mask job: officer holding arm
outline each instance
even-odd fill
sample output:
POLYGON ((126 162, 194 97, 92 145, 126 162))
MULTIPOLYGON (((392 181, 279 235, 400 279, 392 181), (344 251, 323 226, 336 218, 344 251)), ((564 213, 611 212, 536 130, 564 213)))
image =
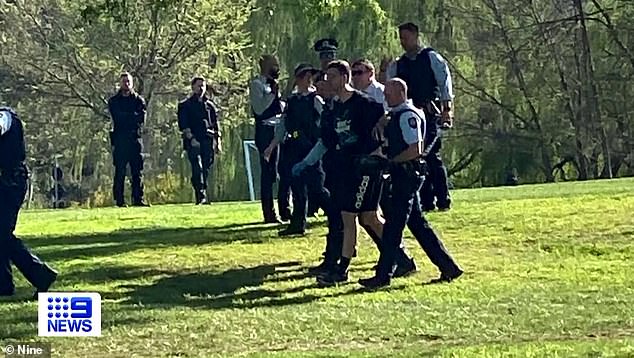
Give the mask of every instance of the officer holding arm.
MULTIPOLYGON (((298 91, 288 98, 288 102, 282 122, 276 128, 276 136, 269 146, 265 151, 265 158, 269 159, 273 151, 280 142, 284 141, 288 164, 292 166, 302 161, 315 145, 320 138, 320 117, 323 111, 324 102, 312 86, 314 74, 319 71, 308 64, 300 64, 294 69, 295 81, 298 91)), ((340 230, 341 224, 340 213, 333 208, 330 194, 324 187, 324 179, 325 175, 320 161, 317 161, 310 166, 304 169, 301 174, 294 176, 292 181, 293 203, 293 210, 289 227, 279 232, 279 236, 296 235, 301 235, 305 233, 307 210, 307 201, 309 197, 323 208, 328 218, 329 235, 334 232, 340 230)))
POLYGON ((15 293, 11 264, 12 262, 28 281, 37 289, 33 298, 37 300, 37 292, 46 292, 57 278, 57 273, 33 254, 25 244, 14 235, 19 212, 26 194, 27 188, 28 169, 25 163, 26 159, 26 153, 23 124, 15 111, 7 107, 0 107, 0 296, 11 296, 15 293))
POLYGON ((373 278, 359 280, 360 284, 371 289, 389 285, 394 273, 394 264, 402 244, 402 235, 406 224, 432 262, 438 267, 441 273, 440 277, 432 282, 450 282, 464 273, 447 252, 444 246, 421 213, 419 191, 424 179, 424 168, 423 155, 425 119, 424 113, 407 101, 407 85, 403 80, 396 78, 388 81, 385 88, 385 95, 391 109, 390 118, 384 129, 385 140, 384 147, 388 160, 387 166, 393 181, 399 185, 392 185, 392 204, 383 229, 383 247, 376 270, 376 274, 373 278))
POLYGON ((179 128, 182 133, 183 145, 188 155, 192 171, 191 183, 195 192, 196 205, 209 204, 207 193, 209 171, 215 159, 215 155, 221 152, 221 141, 216 108, 206 93, 206 80, 202 77, 194 77, 191 82, 192 95, 178 104, 177 115, 179 128))
POLYGON ((427 159, 428 177, 423 186, 422 192, 423 210, 428 211, 437 208, 442 211, 450 209, 451 203, 446 170, 440 155, 441 145, 441 131, 451 128, 453 123, 453 108, 452 103, 454 96, 451 74, 447 63, 443 57, 430 47, 423 48, 420 44, 418 27, 412 23, 406 23, 399 26, 400 41, 405 53, 388 67, 386 75, 388 79, 396 77, 403 79, 408 85, 408 96, 416 107, 423 110, 427 119, 426 125, 427 159))

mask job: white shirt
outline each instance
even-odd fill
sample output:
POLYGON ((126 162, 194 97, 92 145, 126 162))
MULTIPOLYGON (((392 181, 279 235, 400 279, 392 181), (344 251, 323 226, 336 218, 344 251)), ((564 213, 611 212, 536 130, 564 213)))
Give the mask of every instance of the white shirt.
POLYGON ((372 79, 371 83, 367 88, 363 90, 369 97, 382 104, 386 112, 388 109, 387 102, 386 104, 384 93, 384 85, 374 79, 372 79))
POLYGON ((11 127, 12 123, 12 117, 11 113, 7 110, 3 108, 0 108, 0 135, 4 135, 7 131, 8 132, 11 127))
MULTIPOLYGON (((249 90, 250 103, 253 110, 257 115, 262 114, 273 102, 275 98, 279 93, 274 93, 271 87, 267 82, 266 77, 260 75, 254 78, 251 82, 249 90)), ((264 124, 272 126, 278 124, 281 117, 281 114, 264 120, 264 124)), ((282 110, 284 110, 285 104, 282 100, 281 102, 282 110)))

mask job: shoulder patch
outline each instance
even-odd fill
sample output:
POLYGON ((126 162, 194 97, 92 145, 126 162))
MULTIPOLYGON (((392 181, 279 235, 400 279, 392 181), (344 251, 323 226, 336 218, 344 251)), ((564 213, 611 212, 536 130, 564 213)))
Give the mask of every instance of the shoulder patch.
POLYGON ((415 116, 411 116, 410 118, 409 116, 408 122, 409 126, 414 129, 418 127, 418 122, 416 117, 415 116))

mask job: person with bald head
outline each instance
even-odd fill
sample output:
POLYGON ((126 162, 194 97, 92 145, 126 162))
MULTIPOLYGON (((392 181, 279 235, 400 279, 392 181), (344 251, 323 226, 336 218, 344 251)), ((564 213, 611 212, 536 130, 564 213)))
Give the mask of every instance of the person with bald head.
MULTIPOLYGON (((389 119, 382 129, 385 139, 382 148, 388 159, 387 166, 393 183, 391 195, 391 209, 385 219, 382 238, 383 249, 381 253, 374 277, 359 280, 360 284, 368 288, 376 288, 389 285, 394 273, 394 265, 398 254, 402 249, 402 235, 406 224, 432 262, 438 267, 441 273, 439 278, 431 281, 435 283, 449 282, 459 277, 464 271, 456 264, 424 217, 421 208, 419 191, 424 181, 425 165, 423 154, 425 131, 425 114, 407 99, 408 86, 401 78, 394 78, 387 81, 385 87, 385 97, 390 109, 389 119)), ((415 266, 412 259, 409 272, 415 272, 415 266)))
MULTIPOLYGON (((261 168, 260 181, 260 191, 262 211, 265 223, 282 223, 275 212, 273 188, 278 176, 279 147, 275 148, 267 160, 264 152, 274 138, 276 125, 280 122, 285 105, 282 100, 278 81, 280 72, 278 59, 272 55, 266 54, 261 56, 259 60, 260 74, 250 82, 249 96, 252 114, 255 119, 255 144, 260 154, 260 164, 261 168)), ((290 180, 281 175, 278 190, 278 208, 280 212, 282 221, 290 220, 291 215, 290 204, 290 180)))

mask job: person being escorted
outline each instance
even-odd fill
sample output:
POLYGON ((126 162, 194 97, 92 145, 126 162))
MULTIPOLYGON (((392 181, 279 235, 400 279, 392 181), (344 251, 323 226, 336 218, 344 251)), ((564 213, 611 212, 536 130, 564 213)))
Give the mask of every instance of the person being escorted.
MULTIPOLYGON (((320 71, 307 64, 300 64, 295 69, 294 73, 297 92, 288 98, 287 106, 282 120, 276 128, 276 135, 274 139, 265 151, 265 158, 269 159, 273 151, 280 142, 284 141, 287 158, 291 167, 302 161, 318 141, 320 134, 320 117, 322 113, 324 102, 312 86, 314 75, 320 71)), ((305 168, 299 176, 294 176, 292 181, 293 207, 291 221, 287 228, 279 232, 279 236, 298 235, 304 235, 306 227, 307 207, 307 202, 309 195, 317 205, 323 208, 328 218, 329 230, 329 235, 341 229, 341 216, 332 206, 330 194, 324 187, 324 180, 325 176, 320 160, 309 167, 305 168)))
MULTIPOLYGON (((264 156, 264 152, 274 138, 275 127, 281 119, 285 104, 281 99, 278 80, 280 72, 278 59, 271 55, 263 55, 259 60, 260 74, 252 80, 250 84, 249 95, 252 112, 255 119, 255 144, 259 152, 261 169, 260 186, 261 204, 265 223, 281 223, 274 209, 273 188, 278 176, 279 145, 272 151, 268 161, 264 156)), ((278 187, 278 205, 283 222, 291 219, 290 203, 290 178, 286 180, 281 180, 278 187)))
POLYGON ((142 172, 144 164, 142 153, 143 149, 142 136, 142 128, 144 124, 146 115, 146 104, 144 98, 135 92, 132 75, 126 72, 120 75, 120 89, 108 102, 108 107, 113 123, 113 129, 110 133, 110 140, 112 149, 115 171, 113 185, 113 194, 116 205, 120 207, 126 206, 124 196, 124 183, 128 165, 130 166, 132 193, 132 206, 150 206, 143 201, 144 192, 142 172))
POLYGON ((452 127, 453 117, 453 111, 452 102, 454 98, 451 74, 447 63, 443 57, 430 47, 424 48, 420 45, 418 26, 412 23, 406 23, 398 26, 401 45, 406 52, 388 67, 386 75, 388 79, 396 77, 403 79, 408 85, 408 98, 412 99, 414 106, 423 110, 427 118, 426 127, 426 137, 427 147, 425 151, 430 153, 426 156, 428 176, 422 189, 423 210, 430 211, 436 208, 442 211, 450 210, 451 202, 446 169, 440 156, 442 131, 452 127))
POLYGON ((183 144, 184 149, 187 153, 191 165, 192 173, 191 181, 195 194, 195 205, 210 204, 207 194, 209 172, 215 160, 215 156, 221 152, 221 135, 218 122, 218 115, 216 107, 206 93, 207 84, 204 77, 194 77, 191 81, 192 94, 178 104, 177 114, 179 130, 182 132, 183 144))
POLYGON ((336 178, 339 187, 335 192, 335 198, 342 213, 344 233, 340 262, 316 278, 319 284, 326 285, 347 281, 350 262, 356 251, 357 231, 357 219, 379 247, 382 233, 382 222, 378 215, 378 204, 381 193, 381 174, 379 170, 362 173, 358 165, 359 159, 370 154, 379 149, 379 143, 373 136, 373 128, 384 115, 383 106, 350 86, 351 74, 350 65, 344 61, 333 61, 328 65, 327 78, 330 87, 337 95, 331 115, 322 122, 322 139, 303 161, 296 165, 300 170, 308 165, 312 165, 318 156, 311 156, 321 145, 322 155, 327 151, 334 152, 337 169, 339 173, 336 178))
POLYGON ((23 275, 36 289, 33 299, 37 299, 37 292, 46 292, 56 280, 58 273, 32 253, 26 245, 14 235, 19 212, 25 197, 27 190, 28 169, 26 165, 26 153, 23 124, 16 112, 12 109, 7 107, 0 107, 0 296, 12 296, 15 292, 11 264, 13 263, 23 275))
POLYGON ((423 158, 425 114, 407 101, 407 85, 403 80, 396 78, 387 81, 385 95, 391 109, 389 121, 383 130, 386 140, 385 150, 388 160, 387 166, 394 182, 399 184, 392 186, 392 209, 386 220, 382 235, 383 247, 374 277, 359 280, 360 284, 368 288, 376 288, 389 285, 394 273, 394 264, 402 244, 403 229, 407 225, 429 258, 440 269, 440 277, 431 282, 450 282, 463 274, 462 269, 457 265, 424 217, 421 211, 419 190, 424 180, 424 163, 423 158))

